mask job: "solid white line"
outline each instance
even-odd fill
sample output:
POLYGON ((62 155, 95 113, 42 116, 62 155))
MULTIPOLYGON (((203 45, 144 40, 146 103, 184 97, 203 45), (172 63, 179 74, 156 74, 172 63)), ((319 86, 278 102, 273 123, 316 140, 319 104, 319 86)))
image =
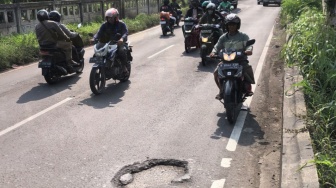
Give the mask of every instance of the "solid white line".
POLYGON ((222 180, 216 180, 212 183, 211 188, 223 188, 225 183, 225 179, 220 179, 222 180))
MULTIPOLYGON (((237 121, 232 132, 226 148, 229 151, 235 151, 237 146, 238 141, 240 137, 241 132, 244 124, 247 113, 247 111, 243 110, 245 111, 240 111, 239 115, 238 116, 237 121)), ((254 75, 255 75, 255 81, 256 81, 255 85, 257 85, 259 77, 261 73, 266 56, 270 43, 273 33, 274 25, 266 42, 266 44, 264 48, 260 58, 254 75)), ((251 96, 246 99, 244 103, 244 106, 248 108, 250 106, 253 96, 251 96)), ((255 87, 253 87, 253 92, 255 91, 255 87)))
POLYGON ((36 114, 30 117, 29 117, 22 121, 0 132, 0 137, 11 131, 16 129, 28 122, 38 117, 55 108, 63 104, 72 99, 72 98, 69 97, 65 99, 64 100, 59 102, 59 103, 54 104, 54 105, 47 108, 48 109, 43 110, 36 114))
POLYGON ((235 151, 237 146, 238 141, 240 137, 241 132, 244 124, 247 113, 247 111, 240 111, 239 115, 238 116, 237 121, 232 132, 226 148, 229 151, 235 151))
POLYGON ((175 45, 172 45, 156 53, 151 56, 150 56, 147 58, 151 58, 157 55, 170 48, 174 46, 175 45))
POLYGON ((222 158, 221 165, 221 166, 225 168, 229 168, 231 166, 231 162, 232 158, 222 158))

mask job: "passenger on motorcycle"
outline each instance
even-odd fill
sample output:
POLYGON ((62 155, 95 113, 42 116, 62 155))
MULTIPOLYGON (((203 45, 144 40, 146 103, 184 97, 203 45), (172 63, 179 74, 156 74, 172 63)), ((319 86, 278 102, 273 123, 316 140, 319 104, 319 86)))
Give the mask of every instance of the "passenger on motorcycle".
POLYGON ((227 0, 223 0, 219 5, 217 9, 218 10, 220 11, 221 10, 229 11, 231 6, 231 3, 227 0))
MULTIPOLYGON (((191 17, 195 19, 198 24, 198 20, 203 14, 203 10, 199 7, 199 3, 198 0, 192 0, 191 2, 192 8, 188 9, 186 14, 184 18, 186 18, 191 17)), ((185 35, 185 29, 186 28, 182 27, 183 35, 185 35)))
MULTIPOLYGON (((174 9, 169 5, 169 0, 164 0, 163 3, 165 4, 160 7, 160 12, 168 12, 172 15, 175 15, 174 9)), ((173 27, 176 21, 176 18, 174 16, 170 16, 171 27, 172 25, 173 27)))
MULTIPOLYGON (((216 8, 215 4, 213 3, 209 3, 206 8, 206 12, 205 13, 201 18, 199 24, 216 24, 221 25, 223 20, 222 19, 219 15, 215 14, 216 8)), ((223 32, 220 26, 219 28, 216 28, 214 32, 214 44, 216 44, 219 38, 223 33, 223 32)))
MULTIPOLYGON (((66 35, 71 39, 73 39, 77 37, 78 35, 78 33, 70 31, 66 26, 67 25, 65 25, 60 22, 61 20, 61 15, 58 11, 54 10, 49 13, 49 20, 55 21, 66 35)), ((79 59, 78 54, 76 52, 75 46, 72 45, 72 56, 74 60, 79 59), (77 58, 74 58, 75 57, 77 58)))
POLYGON ((181 9, 180 11, 181 8, 177 2, 175 1, 177 0, 172 0, 172 3, 170 5, 174 10, 176 14, 177 14, 181 15, 182 13, 181 9))
MULTIPOLYGON (((235 14, 231 13, 232 14, 227 15, 225 25, 228 32, 220 37, 218 42, 214 47, 212 51, 209 56, 212 57, 217 54, 220 50, 225 49, 245 50, 244 52, 245 56, 245 60, 240 63, 243 67, 243 72, 245 77, 246 87, 247 93, 246 91, 246 96, 251 96, 253 95, 252 88, 251 84, 253 83, 254 85, 254 77, 252 68, 248 63, 247 56, 252 55, 253 46, 245 46, 246 42, 250 39, 248 35, 244 33, 239 31, 241 25, 241 21, 239 17, 235 14)), ((218 65, 216 69, 214 72, 214 78, 215 82, 219 89, 219 93, 220 94, 216 95, 216 99, 220 100, 221 98, 220 92, 222 91, 221 89, 221 85, 218 78, 218 71, 217 73, 218 65)))
POLYGON ((73 69, 72 65, 77 65, 79 64, 72 60, 72 44, 70 39, 62 30, 57 23, 51 20, 49 20, 49 14, 46 10, 42 9, 37 12, 37 18, 39 22, 35 27, 35 33, 40 47, 43 48, 55 48, 55 47, 60 49, 64 52, 66 60, 70 69, 73 69))
POLYGON ((95 40, 99 40, 99 42, 106 43, 108 42, 116 39, 116 35, 120 33, 121 37, 118 41, 118 46, 117 53, 119 58, 120 58, 123 68, 123 69, 126 74, 129 73, 126 67, 127 61, 127 47, 125 43, 127 42, 128 34, 128 30, 126 25, 123 21, 119 20, 119 14, 118 10, 114 8, 110 8, 105 12, 105 16, 106 22, 102 24, 99 30, 95 36, 94 37, 95 40))

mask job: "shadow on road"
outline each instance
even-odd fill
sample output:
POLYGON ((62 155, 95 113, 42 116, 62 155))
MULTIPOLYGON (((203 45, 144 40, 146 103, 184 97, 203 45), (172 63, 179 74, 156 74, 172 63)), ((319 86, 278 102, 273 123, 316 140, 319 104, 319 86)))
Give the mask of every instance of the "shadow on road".
MULTIPOLYGON (((248 113, 245 120, 244 126, 241 133, 239 141, 238 140, 238 145, 244 146, 248 146, 253 144, 259 140, 263 139, 265 133, 261 130, 259 123, 255 120, 255 116, 248 113)), ((224 113, 218 113, 217 115, 219 118, 217 125, 218 126, 214 133, 211 136, 212 139, 220 139, 224 137, 229 138, 230 138, 232 132, 235 125, 234 124, 230 124, 227 120, 225 110, 223 109, 224 113)), ((260 144, 262 144, 266 145, 269 143, 260 142, 260 144)))
POLYGON ((114 83, 114 81, 112 80, 108 80, 107 83, 106 88, 103 93, 99 95, 91 94, 91 98, 85 99, 81 101, 81 104, 91 106, 96 109, 100 109, 108 107, 114 107, 114 105, 122 101, 121 98, 125 95, 125 91, 129 88, 129 86, 131 83, 131 81, 114 83))
POLYGON ((21 104, 26 103, 31 101, 35 101, 43 99, 49 97, 67 89, 71 90, 72 86, 77 83, 77 82, 80 78, 80 76, 76 74, 72 75, 63 77, 56 83, 52 85, 50 85, 47 83, 38 83, 38 86, 33 87, 30 91, 28 91, 21 96, 18 100, 17 103, 21 104))

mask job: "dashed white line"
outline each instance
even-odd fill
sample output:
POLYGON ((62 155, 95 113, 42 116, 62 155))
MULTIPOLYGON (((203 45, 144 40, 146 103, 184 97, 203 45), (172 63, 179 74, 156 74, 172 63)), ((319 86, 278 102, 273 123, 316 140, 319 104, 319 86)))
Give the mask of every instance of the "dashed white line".
POLYGON ((170 48, 174 46, 175 45, 170 45, 172 46, 169 46, 166 48, 148 57, 149 58, 151 58, 161 53, 170 48))
POLYGON ((29 117, 22 121, 12 126, 7 128, 7 129, 1 131, 0 133, 0 137, 6 134, 11 131, 16 129, 28 122, 38 117, 55 108, 67 102, 73 98, 69 97, 49 107, 48 108, 41 111, 34 115, 29 117))
POLYGON ((211 188, 223 188, 225 183, 225 179, 219 179, 221 180, 216 180, 212 183, 211 188))
POLYGON ((229 168, 231 166, 231 162, 232 158, 223 158, 221 162, 221 166, 225 168, 229 168))

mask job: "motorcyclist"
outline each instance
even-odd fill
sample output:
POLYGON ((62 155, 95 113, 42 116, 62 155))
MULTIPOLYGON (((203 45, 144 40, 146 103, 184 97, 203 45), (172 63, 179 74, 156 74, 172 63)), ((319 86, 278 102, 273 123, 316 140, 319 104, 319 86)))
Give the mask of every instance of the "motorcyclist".
POLYGON ((123 67, 124 74, 129 74, 129 73, 126 67, 127 61, 127 47, 125 43, 127 42, 128 36, 128 30, 126 25, 123 21, 119 20, 119 13, 117 9, 115 8, 111 8, 107 10, 106 9, 105 16, 106 22, 103 23, 98 31, 94 36, 94 40, 99 40, 99 42, 106 43, 113 40, 117 40, 116 38, 117 34, 121 34, 121 38, 118 41, 118 46, 117 53, 123 67))
MULTIPOLYGON (((172 15, 175 15, 174 9, 169 5, 169 0, 163 0, 163 4, 160 8, 160 12, 168 12, 172 15)), ((174 16, 170 16, 170 22, 171 24, 169 25, 174 26, 175 22, 176 22, 176 18, 174 16)))
MULTIPOLYGON (((60 22, 61 20, 61 15, 58 11, 54 10, 49 13, 49 20, 55 21, 66 35, 72 40, 78 36, 78 33, 70 31, 65 25, 60 22)), ((72 55, 73 59, 79 61, 79 59, 75 46, 72 46, 72 55)))
POLYGON ((178 15, 182 15, 181 7, 180 6, 176 1, 177 0, 172 0, 172 3, 169 5, 173 8, 175 15, 173 16, 177 18, 178 15))
POLYGON ((216 44, 219 38, 223 33, 222 28, 221 30, 221 25, 223 20, 222 19, 219 15, 215 14, 216 7, 214 3, 209 3, 206 8, 206 12, 205 13, 201 18, 199 22, 199 24, 215 24, 219 25, 219 27, 214 30, 214 44, 216 44))
MULTIPOLYGON (((203 12, 202 8, 199 7, 199 1, 197 0, 192 0, 191 2, 192 8, 188 9, 186 14, 184 18, 186 18, 190 17, 194 18, 197 23, 198 23, 199 19, 203 14, 203 12)), ((185 29, 186 28, 182 27, 183 35, 185 34, 185 29)))
MULTIPOLYGON (((247 92, 246 91, 246 96, 252 96, 253 94, 251 84, 253 83, 254 85, 254 77, 252 68, 248 63, 247 56, 252 55, 253 46, 247 46, 246 48, 246 43, 249 39, 248 35, 244 33, 239 31, 241 24, 241 20, 236 14, 230 13, 232 14, 227 15, 225 25, 228 32, 220 37, 218 42, 214 47, 212 51, 209 56, 212 57, 218 53, 221 50, 225 48, 226 49, 244 50, 245 58, 240 64, 243 66, 243 71, 245 78, 245 84, 247 92)), ((218 65, 216 69, 214 72, 214 78, 217 85, 219 89, 219 93, 220 94, 216 95, 216 99, 220 100, 221 98, 221 85, 218 78, 218 71, 217 73, 218 65)))
POLYGON ((37 18, 39 22, 35 27, 35 33, 40 47, 43 48, 60 48, 65 54, 66 61, 68 64, 69 69, 73 70, 73 66, 75 66, 79 64, 72 60, 72 44, 70 39, 62 30, 57 23, 51 20, 49 20, 49 13, 44 9, 37 11, 37 18))
MULTIPOLYGON (((202 8, 204 13, 206 13, 206 9, 207 5, 212 1, 207 1, 209 0, 205 1, 201 4, 201 8, 202 8)), ((216 9, 215 11, 216 12, 214 13, 222 19, 222 23, 223 22, 225 18, 224 18, 220 12, 216 9)))
POLYGON ((227 0, 223 0, 219 5, 217 8, 219 11, 222 10, 224 10, 229 11, 231 6, 231 3, 227 0))

